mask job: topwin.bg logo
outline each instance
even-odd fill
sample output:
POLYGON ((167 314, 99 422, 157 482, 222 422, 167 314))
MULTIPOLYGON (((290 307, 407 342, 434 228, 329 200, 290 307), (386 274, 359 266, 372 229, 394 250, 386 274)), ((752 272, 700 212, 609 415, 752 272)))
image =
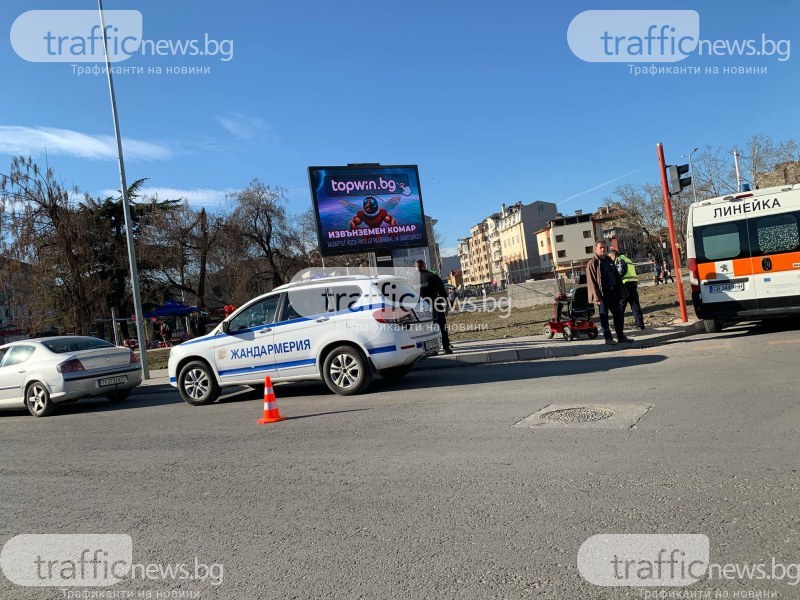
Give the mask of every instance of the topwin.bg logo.
POLYGON ((569 25, 567 36, 569 47, 578 58, 588 62, 622 62, 629 63, 646 62, 651 63, 678 62, 693 54, 710 56, 747 57, 773 57, 782 62, 789 60, 791 52, 790 40, 772 40, 762 33, 760 39, 725 39, 709 40, 700 38, 700 15, 694 10, 588 10, 577 15, 569 25))

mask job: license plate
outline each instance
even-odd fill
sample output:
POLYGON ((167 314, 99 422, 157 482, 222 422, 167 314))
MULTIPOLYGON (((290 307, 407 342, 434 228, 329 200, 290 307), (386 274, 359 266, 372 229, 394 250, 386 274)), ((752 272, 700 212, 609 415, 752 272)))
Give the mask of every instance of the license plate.
POLYGON ((709 293, 713 294, 716 293, 724 293, 729 292, 744 291, 745 287, 744 281, 737 283, 726 284, 710 285, 709 288, 709 293))
POLYGON ((100 379, 98 381, 98 386, 102 387, 107 386, 113 385, 122 384, 127 382, 127 376, 117 376, 115 377, 111 377, 100 379))
POLYGON ((427 351, 433 350, 437 350, 439 347, 439 340, 437 339, 432 339, 434 340, 429 340, 424 342, 424 349, 427 351))

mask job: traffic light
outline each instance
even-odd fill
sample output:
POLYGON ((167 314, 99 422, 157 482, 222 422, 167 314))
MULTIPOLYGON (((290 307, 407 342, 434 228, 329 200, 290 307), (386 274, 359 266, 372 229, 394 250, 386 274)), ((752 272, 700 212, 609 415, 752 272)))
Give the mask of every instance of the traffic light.
POLYGON ((691 185, 692 181, 692 177, 681 177, 690 171, 688 163, 683 165, 668 165, 666 169, 667 171, 668 186, 670 195, 676 195, 683 189, 691 185))

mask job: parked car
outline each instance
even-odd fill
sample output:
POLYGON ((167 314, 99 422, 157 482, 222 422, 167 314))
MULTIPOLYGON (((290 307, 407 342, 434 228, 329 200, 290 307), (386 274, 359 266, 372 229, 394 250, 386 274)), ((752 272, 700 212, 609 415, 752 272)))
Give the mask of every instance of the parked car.
POLYGON ((55 405, 93 396, 105 396, 112 401, 120 401, 128 398, 132 389, 141 383, 139 357, 128 348, 119 347, 97 338, 86 336, 59 336, 16 341, 0 347, 0 408, 25 406, 33 416, 43 417, 52 413, 55 405))
POLYGON ((416 362, 437 353, 441 344, 441 335, 428 302, 419 298, 404 279, 391 276, 370 276, 352 275, 287 284, 248 302, 229 316, 208 335, 191 340, 172 348, 168 363, 169 381, 190 405, 212 404, 218 397, 222 387, 263 384, 266 374, 274 381, 323 380, 332 392, 342 395, 354 394, 367 389, 375 372, 385 378, 398 379, 406 375, 416 362))

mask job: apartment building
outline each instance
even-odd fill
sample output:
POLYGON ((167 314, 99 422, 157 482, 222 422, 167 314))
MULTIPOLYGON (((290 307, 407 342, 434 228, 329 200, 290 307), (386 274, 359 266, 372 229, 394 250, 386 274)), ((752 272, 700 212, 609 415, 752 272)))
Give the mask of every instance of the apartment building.
POLYGON ((565 216, 559 216, 549 221, 545 227, 536 232, 536 241, 540 257, 540 266, 543 271, 554 271, 558 273, 571 272, 575 270, 582 270, 594 251, 595 240, 600 239, 602 231, 602 224, 593 220, 593 214, 576 211, 575 215, 565 216))
POLYGON ((502 205, 500 216, 499 230, 500 244, 502 252, 502 280, 507 283, 521 283, 541 272, 538 243, 534 234, 558 214, 556 204, 549 202, 537 201, 526 205, 520 201, 510 206, 502 205))
POLYGON ((491 262, 488 231, 488 227, 486 221, 482 221, 471 228, 469 242, 469 251, 471 267, 471 274, 468 282, 465 277, 465 285, 476 286, 490 284, 492 280, 491 262))
POLYGON ((472 269, 471 256, 469 248, 471 237, 458 239, 457 254, 460 260, 463 283, 465 285, 469 285, 468 281, 470 280, 472 269))

